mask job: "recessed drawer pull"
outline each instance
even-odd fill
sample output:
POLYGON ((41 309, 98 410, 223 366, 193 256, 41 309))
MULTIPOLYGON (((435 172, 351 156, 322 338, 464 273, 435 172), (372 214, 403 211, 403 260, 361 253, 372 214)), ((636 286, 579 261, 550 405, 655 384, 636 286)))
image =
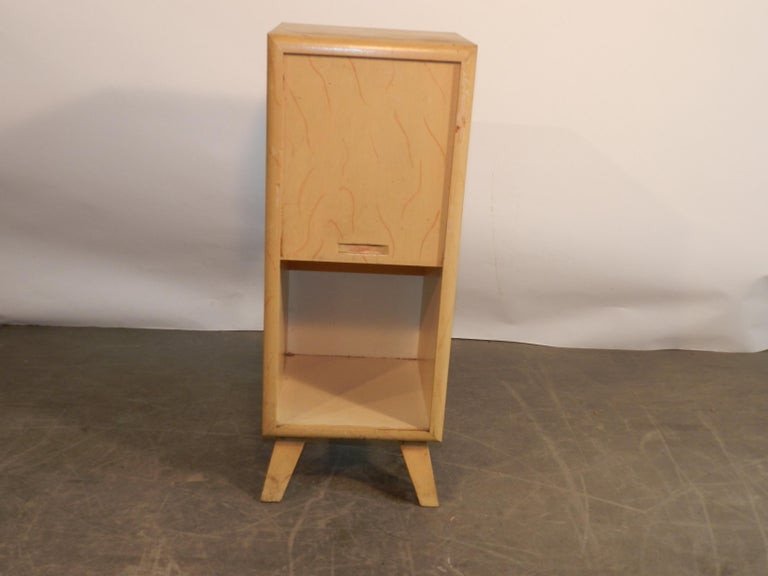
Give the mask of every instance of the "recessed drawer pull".
POLYGON ((338 243, 338 252, 342 254, 375 255, 389 255, 389 246, 384 244, 358 243, 338 243))

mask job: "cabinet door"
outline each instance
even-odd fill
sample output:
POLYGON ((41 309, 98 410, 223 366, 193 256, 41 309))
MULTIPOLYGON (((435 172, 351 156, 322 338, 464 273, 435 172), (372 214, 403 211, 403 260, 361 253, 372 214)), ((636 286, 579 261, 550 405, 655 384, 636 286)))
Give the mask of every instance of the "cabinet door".
POLYGON ((285 54, 283 65, 283 180, 280 199, 282 224, 281 251, 283 259, 441 266, 455 126, 459 66, 455 63, 291 54, 285 54))

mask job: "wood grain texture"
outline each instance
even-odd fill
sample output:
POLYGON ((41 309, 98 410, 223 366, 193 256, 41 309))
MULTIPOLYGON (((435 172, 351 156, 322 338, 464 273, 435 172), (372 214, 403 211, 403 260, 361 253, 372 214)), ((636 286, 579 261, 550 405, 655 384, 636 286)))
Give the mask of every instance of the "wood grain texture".
POLYGON ((286 103, 284 135, 286 148, 282 194, 282 257, 287 259, 358 262, 437 266, 441 264, 455 115, 459 65, 454 63, 399 61, 380 59, 288 55, 284 56, 283 98, 286 103))
POLYGON ((346 56, 360 56, 370 58, 388 58, 429 61, 446 61, 457 62, 465 60, 477 47, 462 36, 449 32, 411 31, 384 29, 283 23, 276 28, 269 34, 283 45, 287 53, 346 56))
POLYGON ((345 28, 283 24, 269 35, 268 137, 265 284, 264 434, 285 438, 369 438, 408 441, 402 450, 422 506, 438 505, 427 444, 410 444, 442 439, 475 64, 476 46, 456 34, 345 28), (383 274, 400 277, 394 285, 411 287, 397 293, 372 283, 383 274), (348 287, 329 284, 327 275, 340 277, 348 287), (393 312, 386 298, 407 303, 393 312), (407 276, 420 276, 420 286, 407 276))
POLYGON ((432 383, 423 381, 419 364, 426 361, 409 359, 293 355, 286 357, 284 376, 278 396, 277 425, 310 426, 318 425, 327 426, 368 428, 368 437, 376 438, 378 430, 425 430, 429 429, 432 383))

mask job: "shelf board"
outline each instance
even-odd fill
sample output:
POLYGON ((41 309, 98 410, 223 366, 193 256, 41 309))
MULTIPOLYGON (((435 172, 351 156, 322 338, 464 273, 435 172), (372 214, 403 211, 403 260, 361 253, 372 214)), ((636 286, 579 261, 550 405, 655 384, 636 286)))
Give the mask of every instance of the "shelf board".
POLYGON ((359 429, 386 430, 427 431, 430 425, 429 408, 431 401, 431 380, 424 376, 429 373, 429 361, 414 359, 353 357, 307 355, 286 355, 282 378, 277 394, 277 426, 306 427, 310 436, 312 427, 351 427, 359 429))
POLYGON ((367 274, 410 275, 421 276, 438 273, 442 270, 441 266, 408 265, 400 264, 363 262, 306 260, 281 258, 281 264, 285 270, 297 270, 327 272, 349 272, 367 274))

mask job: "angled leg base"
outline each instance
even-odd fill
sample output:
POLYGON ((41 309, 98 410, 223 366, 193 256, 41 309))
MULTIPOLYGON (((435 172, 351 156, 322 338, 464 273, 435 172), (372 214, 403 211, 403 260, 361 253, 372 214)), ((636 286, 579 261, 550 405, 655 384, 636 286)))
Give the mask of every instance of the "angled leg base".
POLYGON ((427 443, 419 442, 403 442, 401 445, 401 450, 408 471, 415 489, 419 504, 423 507, 436 507, 439 505, 431 460, 429 450, 427 443))
POLYGON ((281 502, 304 446, 304 440, 284 439, 277 439, 274 445, 261 496, 261 502, 281 502))

